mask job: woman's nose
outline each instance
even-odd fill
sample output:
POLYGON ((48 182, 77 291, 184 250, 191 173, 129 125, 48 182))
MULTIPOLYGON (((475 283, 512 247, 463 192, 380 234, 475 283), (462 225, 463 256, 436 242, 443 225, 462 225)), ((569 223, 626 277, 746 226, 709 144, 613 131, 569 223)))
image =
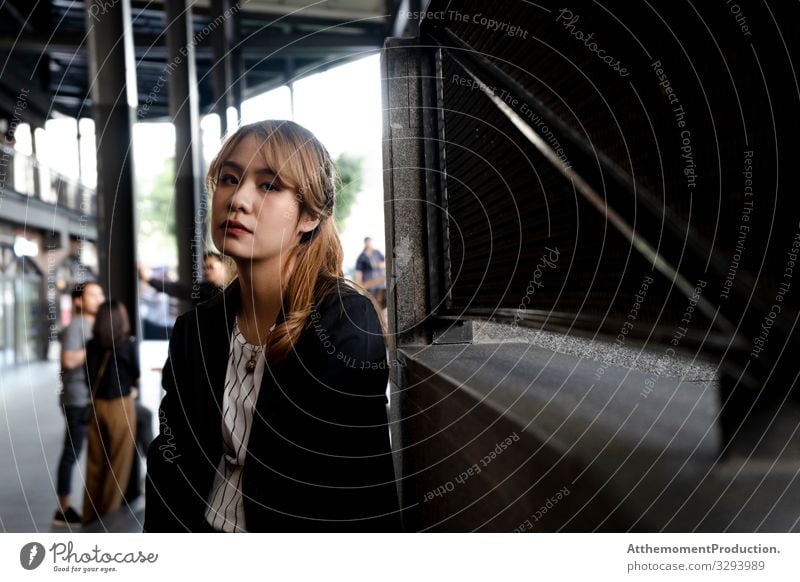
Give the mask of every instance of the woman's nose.
POLYGON ((252 203, 249 196, 239 188, 238 188, 231 197, 228 203, 228 208, 230 212, 238 211, 247 213, 252 210, 252 203))

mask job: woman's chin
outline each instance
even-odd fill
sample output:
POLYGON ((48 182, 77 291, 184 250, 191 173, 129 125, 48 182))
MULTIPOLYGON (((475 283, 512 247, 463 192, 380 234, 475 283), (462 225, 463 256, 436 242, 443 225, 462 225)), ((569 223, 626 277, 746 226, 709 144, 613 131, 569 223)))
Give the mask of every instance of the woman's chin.
POLYGON ((252 245, 247 245, 247 248, 239 241, 232 237, 227 237, 221 240, 215 240, 213 241, 216 247, 220 250, 222 254, 236 260, 250 257, 252 253, 249 247, 252 245))
POLYGON ((250 248, 244 248, 240 245, 229 244, 224 247, 223 254, 233 260, 238 269, 245 269, 250 267, 257 263, 261 262, 262 258, 258 256, 255 256, 250 248))
POLYGON ((231 247, 223 249, 223 254, 225 255, 237 263, 250 260, 252 257, 251 253, 244 252, 240 249, 230 248, 231 247))

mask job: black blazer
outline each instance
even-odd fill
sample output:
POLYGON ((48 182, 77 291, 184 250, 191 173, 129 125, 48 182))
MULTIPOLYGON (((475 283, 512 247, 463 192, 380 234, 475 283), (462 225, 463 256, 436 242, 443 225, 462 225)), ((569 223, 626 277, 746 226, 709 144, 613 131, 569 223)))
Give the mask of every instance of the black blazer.
POLYGON ((114 399, 130 395, 133 386, 137 385, 140 375, 140 368, 138 352, 138 345, 135 338, 131 337, 119 345, 112 348, 102 348, 95 338, 88 342, 86 348, 86 362, 91 391, 94 399, 114 399), (108 352, 108 360, 103 375, 98 385, 97 381, 102 363, 108 352))
MULTIPOLYGON (((242 480, 247 531, 401 531, 387 423, 385 391, 389 373, 379 321, 370 300, 343 284, 315 306, 306 328, 289 358, 279 364, 266 364, 254 415, 242 480)), ((222 454, 221 407, 234 318, 241 301, 238 280, 217 296, 178 318, 173 330, 162 382, 166 393, 159 408, 160 434, 149 447, 144 530, 150 532, 205 531, 204 516, 211 487, 222 454)))

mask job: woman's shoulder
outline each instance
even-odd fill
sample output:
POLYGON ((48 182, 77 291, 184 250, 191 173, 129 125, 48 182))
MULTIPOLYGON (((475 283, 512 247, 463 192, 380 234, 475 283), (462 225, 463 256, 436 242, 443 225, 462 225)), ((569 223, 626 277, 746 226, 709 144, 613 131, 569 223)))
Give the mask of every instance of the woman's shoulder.
POLYGON ((130 359, 137 355, 139 346, 135 336, 129 336, 127 339, 117 344, 112 348, 116 358, 130 359))
POLYGON ((315 313, 322 317, 340 319, 346 314, 351 313, 356 314, 362 311, 368 315, 374 314, 377 321, 377 315, 372 300, 347 280, 343 279, 336 284, 332 285, 322 293, 312 309, 312 317, 315 313))
POLYGON ((309 330, 316 339, 328 353, 339 352, 351 358, 370 360, 385 358, 385 345, 382 326, 376 309, 372 300, 350 285, 340 285, 339 287, 321 297, 313 307, 309 319, 309 330))
POLYGON ((202 313, 206 311, 224 310, 232 305, 236 307, 239 301, 240 282, 238 276, 223 288, 219 288, 212 285, 203 288, 207 290, 212 289, 214 291, 202 296, 205 298, 196 305, 196 309, 188 311, 184 315, 192 314, 196 312, 202 313))

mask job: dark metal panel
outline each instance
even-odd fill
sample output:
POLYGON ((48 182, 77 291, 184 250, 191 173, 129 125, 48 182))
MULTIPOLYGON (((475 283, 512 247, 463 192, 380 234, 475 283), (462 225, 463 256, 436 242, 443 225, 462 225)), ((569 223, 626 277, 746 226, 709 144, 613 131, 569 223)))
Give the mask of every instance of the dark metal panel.
POLYGON ((658 338, 670 348, 701 349, 722 359, 724 420, 729 437, 754 403, 767 409, 795 389, 797 366, 784 355, 800 348, 795 326, 800 307, 800 295, 789 292, 800 231, 800 208, 789 167, 800 153, 796 137, 800 127, 798 91, 775 91, 782 79, 797 77, 788 57, 798 38, 766 32, 798 20, 798 5, 752 6, 750 26, 763 32, 745 41, 727 11, 715 5, 696 6, 691 14, 676 5, 580 2, 566 9, 551 0, 534 4, 503 0, 490 4, 467 0, 452 15, 443 1, 430 5, 445 15, 424 22, 425 40, 444 46, 442 84, 450 243, 452 315, 498 312, 514 321, 552 313, 584 332, 644 340, 658 338), (620 55, 619 63, 599 60, 592 47, 600 46, 608 55, 620 55), (580 41, 591 30, 597 34, 592 45, 580 41), (501 32, 485 24, 489 21, 507 26, 501 32))

